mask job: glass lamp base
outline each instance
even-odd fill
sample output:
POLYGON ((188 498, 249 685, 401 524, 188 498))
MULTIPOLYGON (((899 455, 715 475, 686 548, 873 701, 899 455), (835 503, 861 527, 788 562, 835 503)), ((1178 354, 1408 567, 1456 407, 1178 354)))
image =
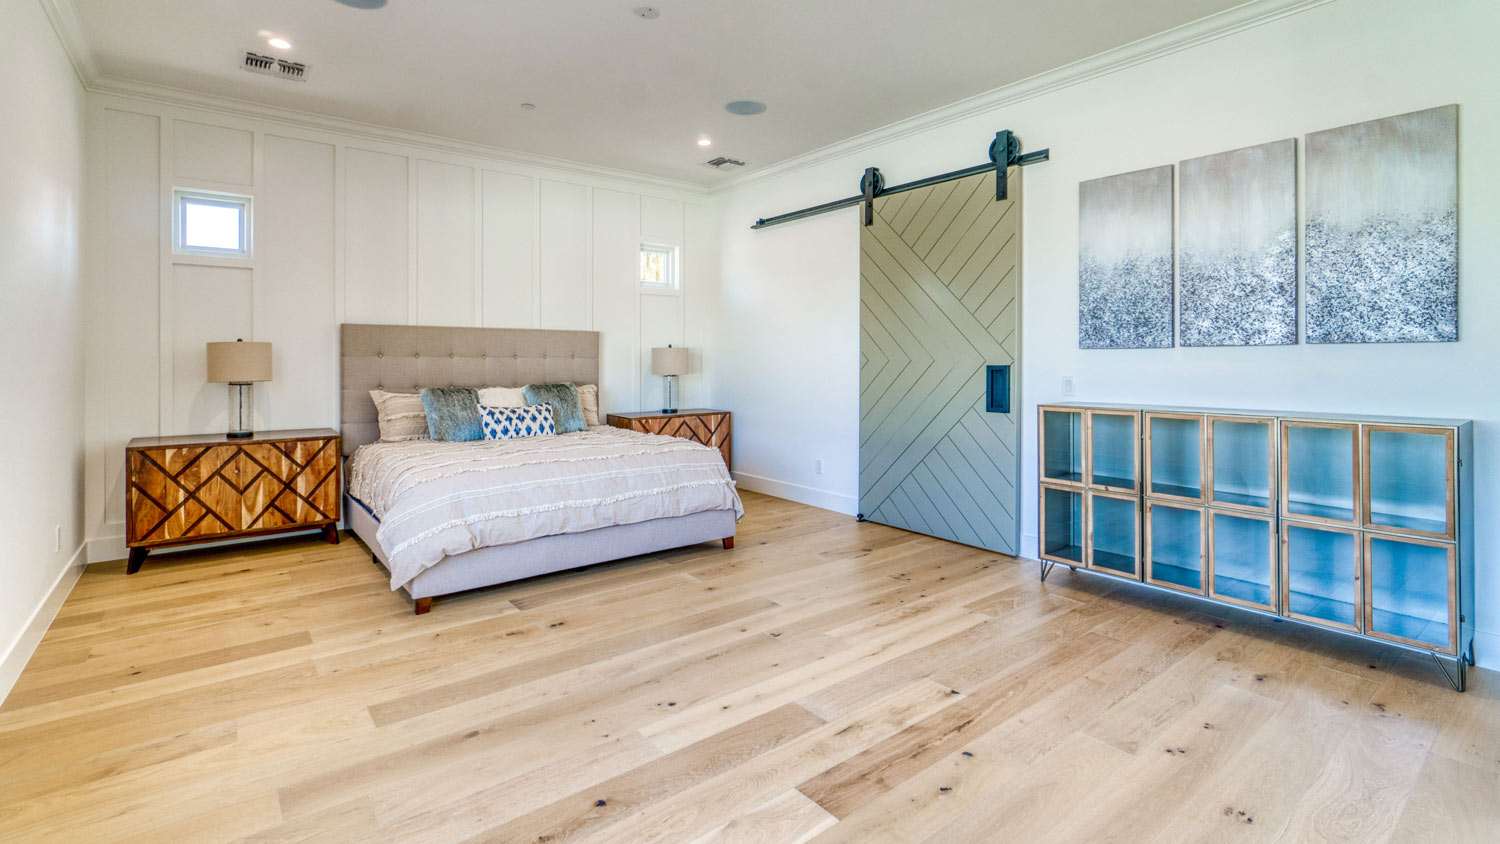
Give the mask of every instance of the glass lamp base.
POLYGON ((678 402, 678 376, 674 375, 664 375, 664 406, 661 411, 663 414, 675 414, 678 410, 677 406, 678 402))
POLYGON ((252 396, 253 385, 249 383, 230 383, 228 397, 229 429, 225 436, 232 439, 253 437, 252 422, 253 411, 252 396))

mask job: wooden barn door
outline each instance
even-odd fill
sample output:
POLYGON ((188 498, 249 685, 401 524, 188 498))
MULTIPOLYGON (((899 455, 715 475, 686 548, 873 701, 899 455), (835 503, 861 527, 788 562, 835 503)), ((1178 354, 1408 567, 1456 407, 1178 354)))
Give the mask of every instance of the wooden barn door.
POLYGON ((861 229, 861 337, 860 514, 868 520, 1006 553, 1018 552, 1019 432, 1017 424, 1020 266, 1020 178, 1014 166, 1009 173, 1008 200, 996 202, 994 174, 982 174, 876 199, 873 225, 861 229), (1009 373, 1008 395, 990 393, 989 384, 1009 373), (991 374, 991 367, 1007 365, 1009 370, 991 374))

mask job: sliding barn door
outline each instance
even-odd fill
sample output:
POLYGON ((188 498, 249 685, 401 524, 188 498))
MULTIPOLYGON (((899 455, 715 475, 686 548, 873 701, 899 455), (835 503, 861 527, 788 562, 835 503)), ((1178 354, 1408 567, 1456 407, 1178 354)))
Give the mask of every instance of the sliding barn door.
POLYGON ((861 349, 860 512, 864 519, 1006 553, 1016 553, 1018 546, 1018 427, 1014 401, 1001 413, 1002 401, 1020 395, 1017 374, 1020 274, 1020 177, 1011 167, 1007 201, 996 202, 994 174, 980 175, 876 199, 874 225, 861 228, 861 349), (1009 397, 999 382, 1009 372, 1009 397), (991 374, 992 365, 1011 368, 991 374), (999 396, 988 389, 994 378, 999 396))

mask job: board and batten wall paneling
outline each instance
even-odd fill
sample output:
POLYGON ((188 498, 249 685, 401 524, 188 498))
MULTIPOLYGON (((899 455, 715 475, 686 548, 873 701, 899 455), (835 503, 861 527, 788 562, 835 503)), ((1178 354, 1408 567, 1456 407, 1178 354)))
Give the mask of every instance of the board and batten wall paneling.
MULTIPOLYGON (((207 382, 206 343, 239 339, 253 340, 253 274, 249 268, 208 266, 176 262, 170 269, 171 279, 169 290, 173 315, 170 360, 171 416, 164 423, 162 434, 173 435, 228 430, 227 388, 224 384, 207 382)), ((254 419, 258 428, 266 423, 265 409, 257 400, 254 419)))
POLYGON ((255 339, 273 343, 273 380, 261 387, 261 418, 274 418, 278 427, 291 428, 321 427, 338 414, 338 395, 325 387, 338 379, 338 338, 334 283, 335 148, 328 144, 269 135, 264 137, 261 215, 258 237, 264 255, 257 261, 254 322, 255 339))
MULTIPOLYGON (((690 263, 696 237, 715 238, 717 228, 696 218, 701 207, 660 186, 418 144, 383 141, 280 121, 91 93, 89 269, 87 276, 88 391, 86 520, 91 561, 123 557, 124 443, 135 436, 223 431, 227 422, 226 387, 205 382, 205 342, 240 338, 273 342, 274 380, 253 388, 257 429, 337 426, 337 325, 345 322, 599 329, 607 350, 600 386, 604 412, 639 409, 642 353, 638 246, 643 242, 680 242, 690 263), (198 188, 253 196, 254 251, 249 260, 175 256, 171 243, 172 188, 198 188)), ((670 308, 652 310, 653 335, 684 329, 670 308)), ((689 290, 706 268, 683 274, 689 290)))
POLYGON ((591 215, 589 189, 582 185, 543 179, 539 186, 541 227, 539 234, 541 289, 540 328, 586 330, 591 329, 590 308, 590 267, 591 215))
POLYGON ((172 173, 177 179, 216 183, 231 186, 248 186, 254 184, 254 163, 253 158, 254 134, 250 131, 189 121, 179 120, 173 122, 172 149, 174 155, 172 173))
POLYGON ((475 246, 475 179, 474 168, 419 159, 417 166, 417 322, 424 325, 472 326, 477 324, 475 303, 476 277, 475 246))
POLYGON ((410 280, 408 267, 409 177, 408 157, 350 147, 344 149, 344 232, 345 320, 354 323, 405 324, 410 321, 408 304, 410 280))
MULTIPOLYGON (((651 348, 669 345, 685 346, 682 296, 678 294, 643 292, 640 297, 640 343, 638 349, 640 380, 639 384, 642 409, 659 409, 664 407, 664 379, 651 373, 651 348)), ((680 406, 701 406, 700 398, 695 396, 693 405, 680 401, 680 406)), ((679 378, 679 387, 683 386, 684 379, 679 378)))
POLYGON ((535 326, 535 298, 536 276, 534 271, 533 250, 536 228, 536 206, 533 179, 528 176, 485 170, 483 174, 482 267, 483 322, 486 327, 526 328, 535 326))
POLYGON ((159 414, 157 399, 160 306, 157 294, 162 230, 159 211, 161 120, 156 116, 103 108, 91 110, 88 149, 88 196, 86 206, 86 269, 85 324, 91 328, 85 333, 87 474, 85 497, 86 529, 93 536, 123 522, 125 491, 123 449, 129 438, 158 430, 159 414))
POLYGON ((593 231, 594 329, 600 332, 601 348, 600 362, 601 402, 610 407, 632 406, 637 402, 635 350, 640 332, 637 299, 640 234, 639 202, 636 195, 597 188, 593 193, 593 231))

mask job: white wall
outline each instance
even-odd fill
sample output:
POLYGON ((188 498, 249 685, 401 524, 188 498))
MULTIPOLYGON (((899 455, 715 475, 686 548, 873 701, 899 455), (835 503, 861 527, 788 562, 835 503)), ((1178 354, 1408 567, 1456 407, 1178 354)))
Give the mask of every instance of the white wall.
POLYGON ((48 597, 64 595, 76 572, 82 538, 83 462, 82 458, 83 390, 80 259, 84 171, 84 91, 39 4, 31 0, 0 4, 0 54, 6 57, 6 72, 0 79, 0 291, 0 430, 0 538, 0 699, 6 693, 57 607, 48 597))
MULTIPOLYGON (((1052 160, 1024 170, 1022 403, 1023 489, 1036 487, 1036 439, 1031 425, 1038 402, 1059 400, 1062 376, 1075 376, 1078 400, 1462 417, 1476 419, 1478 652, 1481 663, 1500 668, 1500 522, 1488 517, 1500 502, 1500 392, 1494 388, 1500 356, 1500 242, 1492 234, 1500 214, 1500 99, 1495 95, 1500 61, 1492 40, 1500 28, 1500 5, 1490 0, 1451 0, 1414 7, 1401 0, 1340 0, 921 132, 892 131, 892 141, 744 184, 721 196, 724 306, 713 391, 717 401, 736 411, 737 466, 746 484, 852 513, 857 492, 858 224, 855 210, 752 233, 752 220, 854 193, 862 168, 877 164, 891 184, 978 163, 996 129, 1015 129, 1029 149, 1050 148, 1052 160), (1314 346, 1083 352, 1077 348, 1077 185, 1084 180, 1454 102, 1460 104, 1461 342, 1451 344, 1314 346), (815 458, 826 459, 825 476, 812 474, 815 458)), ((1035 496, 1025 496, 1023 549, 1036 554, 1035 496)))
POLYGON ((602 338, 601 401, 604 412, 659 406, 659 379, 648 374, 651 346, 707 340, 688 325, 705 323, 716 283, 715 225, 705 211, 703 192, 629 180, 579 167, 557 170, 450 148, 329 130, 292 120, 98 93, 90 95, 88 124, 89 186, 87 521, 90 560, 115 559, 124 554, 124 446, 131 437, 219 431, 226 427, 226 387, 205 382, 204 342, 240 338, 273 342, 274 381, 256 386, 256 424, 259 429, 338 426, 338 324, 350 322, 599 330, 602 338), (171 198, 174 187, 248 194, 254 201, 253 256, 246 261, 177 256, 171 250, 171 198), (658 295, 638 288, 639 244, 644 241, 678 244, 686 267, 680 291, 658 295))

